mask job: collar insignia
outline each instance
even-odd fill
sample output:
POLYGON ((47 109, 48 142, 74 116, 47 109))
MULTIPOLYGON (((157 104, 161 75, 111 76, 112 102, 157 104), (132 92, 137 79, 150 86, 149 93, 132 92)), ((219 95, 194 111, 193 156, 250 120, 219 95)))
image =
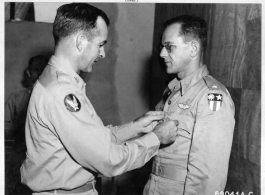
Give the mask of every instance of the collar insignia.
POLYGON ((81 104, 77 97, 76 96, 72 94, 68 94, 64 99, 64 103, 67 109, 72 112, 78 112, 81 108, 81 104))
POLYGON ((179 108, 184 109, 184 110, 190 108, 190 105, 180 103, 179 105, 178 103, 179 108))

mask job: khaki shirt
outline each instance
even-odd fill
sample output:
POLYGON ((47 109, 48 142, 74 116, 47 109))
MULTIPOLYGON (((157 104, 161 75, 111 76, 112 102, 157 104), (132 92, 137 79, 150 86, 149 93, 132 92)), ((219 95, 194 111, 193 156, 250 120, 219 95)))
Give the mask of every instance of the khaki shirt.
POLYGON ((49 63, 36 83, 34 87, 28 109, 26 124, 26 132, 27 156, 21 167, 21 181, 30 187, 35 192, 48 190, 61 189, 67 190, 79 187, 94 179, 95 173, 100 173, 108 177, 119 175, 125 172, 142 166, 154 156, 157 154, 160 143, 156 135, 151 132, 137 139, 125 142, 123 142, 137 135, 137 130, 133 122, 119 127, 105 127, 86 95, 85 89, 85 84, 81 78, 72 70, 70 65, 53 55, 49 63))
MULTIPOLYGON (((176 79, 169 83, 168 87, 164 94, 164 99, 156 106, 157 110, 164 110, 167 114, 168 118, 179 121, 177 140, 168 147, 160 149, 157 155, 154 159, 153 170, 155 180, 163 179, 163 181, 159 181, 155 187, 159 194, 169 195, 213 195, 216 191, 220 191, 224 190, 226 182, 235 122, 234 115, 234 104, 227 89, 219 82, 210 76, 206 66, 204 65, 187 77, 180 81, 176 79)), ((154 194, 150 189, 148 194, 154 194)), ((144 192, 148 192, 147 188, 144 192)))

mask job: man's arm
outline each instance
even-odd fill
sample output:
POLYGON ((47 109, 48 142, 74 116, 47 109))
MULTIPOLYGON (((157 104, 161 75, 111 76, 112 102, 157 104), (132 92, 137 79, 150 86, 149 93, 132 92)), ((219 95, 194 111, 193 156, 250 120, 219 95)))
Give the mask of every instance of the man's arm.
MULTIPOLYGON (((129 141, 122 144, 117 144, 112 141, 112 132, 104 126, 100 118, 96 114, 91 104, 86 101, 85 97, 73 88, 62 88, 58 92, 55 98, 52 98, 46 102, 46 111, 50 117, 51 124, 49 128, 57 134, 63 144, 71 155, 80 165, 93 171, 99 172, 106 176, 116 176, 133 169, 141 167, 155 155, 157 154, 160 143, 159 139, 164 136, 157 137, 155 133, 151 132, 135 140, 129 141), (72 112, 66 109, 65 98, 68 94, 74 94, 80 103, 80 110, 76 112, 72 112)), ((171 121, 161 124, 160 127, 163 131, 168 131, 170 132, 178 130, 174 122, 171 121)))
POLYGON ((188 172, 185 184, 185 190, 184 195, 213 195, 216 191, 220 191, 224 190, 227 178, 228 166, 232 143, 235 122, 234 117, 234 106, 229 94, 223 93, 223 98, 221 107, 218 111, 213 111, 209 108, 207 94, 204 95, 198 105, 198 114, 194 128, 192 142, 189 156, 188 167, 188 172))
POLYGON ((113 135, 113 140, 117 143, 121 143, 133 138, 141 136, 152 131, 159 121, 163 119, 165 115, 165 113, 161 111, 150 111, 146 113, 146 114, 139 118, 134 121, 124 125, 118 126, 112 127, 114 126, 106 126, 112 131, 113 135))

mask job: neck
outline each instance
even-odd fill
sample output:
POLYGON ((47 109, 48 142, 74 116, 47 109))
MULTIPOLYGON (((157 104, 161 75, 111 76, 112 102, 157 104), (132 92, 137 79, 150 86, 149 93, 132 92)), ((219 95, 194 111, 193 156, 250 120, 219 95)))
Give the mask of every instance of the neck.
POLYGON ((184 71, 180 72, 177 73, 179 79, 181 80, 185 78, 191 74, 195 71, 199 69, 199 68, 203 66, 203 63, 200 57, 199 59, 195 59, 192 61, 185 67, 187 67, 184 71))
POLYGON ((61 44, 59 46, 58 44, 55 48, 54 56, 55 56, 63 61, 69 66, 78 74, 79 74, 78 65, 76 58, 74 54, 74 51, 71 50, 71 46, 70 48, 66 43, 65 45, 61 44))

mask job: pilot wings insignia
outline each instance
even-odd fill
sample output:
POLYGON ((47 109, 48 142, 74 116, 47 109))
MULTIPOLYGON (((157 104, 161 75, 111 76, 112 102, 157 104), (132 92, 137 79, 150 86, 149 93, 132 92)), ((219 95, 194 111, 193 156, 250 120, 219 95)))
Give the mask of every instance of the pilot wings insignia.
POLYGON ((182 109, 186 109, 190 108, 190 105, 185 104, 181 103, 177 106, 180 106, 178 107, 182 109))
POLYGON ((71 94, 68 94, 64 99, 64 103, 67 109, 72 112, 76 112, 80 110, 81 109, 81 105, 78 99, 75 95, 71 94))

